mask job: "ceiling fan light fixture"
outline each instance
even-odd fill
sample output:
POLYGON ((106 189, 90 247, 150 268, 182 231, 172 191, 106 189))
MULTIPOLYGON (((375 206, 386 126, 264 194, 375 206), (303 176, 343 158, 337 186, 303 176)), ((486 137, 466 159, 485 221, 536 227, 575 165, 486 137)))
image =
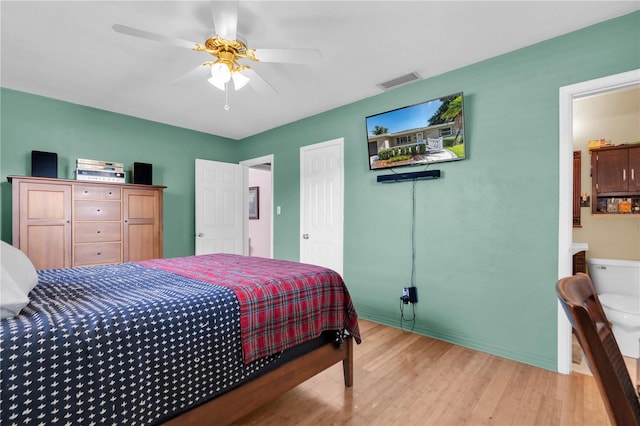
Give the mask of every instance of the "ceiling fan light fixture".
POLYGON ((224 91, 226 83, 231 79, 231 72, 229 68, 226 64, 222 63, 216 63, 211 66, 211 78, 208 79, 209 83, 219 89, 224 91))
POLYGON ((233 79, 234 85, 236 91, 239 90, 247 84, 250 80, 249 78, 242 74, 238 72, 234 72, 236 73, 231 74, 231 78, 233 79))
POLYGON ((224 91, 226 90, 225 85, 226 87, 226 82, 222 82, 217 80, 213 77, 212 77, 208 79, 209 83, 220 90, 224 91))

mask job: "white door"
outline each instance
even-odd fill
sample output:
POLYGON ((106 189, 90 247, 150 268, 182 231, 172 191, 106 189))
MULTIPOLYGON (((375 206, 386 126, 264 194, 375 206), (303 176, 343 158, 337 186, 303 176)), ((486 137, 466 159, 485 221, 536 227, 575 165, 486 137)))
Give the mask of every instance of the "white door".
POLYGON ((301 216, 300 262, 314 264, 330 268, 341 274, 343 267, 343 152, 344 140, 342 138, 300 148, 301 190, 300 200, 301 216))
POLYGON ((243 166, 236 164, 196 159, 195 170, 195 251, 196 255, 211 253, 222 253, 245 254, 245 224, 248 213, 245 208, 246 194, 246 186, 243 181, 243 166))

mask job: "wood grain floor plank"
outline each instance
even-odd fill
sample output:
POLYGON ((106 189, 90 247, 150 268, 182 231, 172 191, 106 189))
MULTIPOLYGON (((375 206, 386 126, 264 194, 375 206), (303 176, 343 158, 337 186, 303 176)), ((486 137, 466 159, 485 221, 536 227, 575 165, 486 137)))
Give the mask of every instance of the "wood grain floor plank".
POLYGON ((360 325, 363 343, 355 347, 354 360, 354 387, 345 389, 342 379, 342 367, 338 365, 332 367, 236 422, 235 425, 275 425, 418 426, 436 425, 459 426, 502 425, 506 426, 547 425, 579 426, 609 426, 606 411, 593 377, 578 373, 565 375, 491 355, 361 319, 360 325))

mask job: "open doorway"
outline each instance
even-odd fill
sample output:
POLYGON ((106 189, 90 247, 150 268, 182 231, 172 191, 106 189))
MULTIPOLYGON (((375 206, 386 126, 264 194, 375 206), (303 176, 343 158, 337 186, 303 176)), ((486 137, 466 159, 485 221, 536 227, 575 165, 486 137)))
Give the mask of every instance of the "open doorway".
MULTIPOLYGON (((590 140, 593 148, 594 142, 616 145, 628 144, 640 140, 640 84, 574 99, 573 106, 573 151, 579 153, 584 160, 580 173, 573 177, 581 186, 582 202, 580 226, 573 226, 573 244, 587 249, 586 254, 588 259, 621 259, 640 260, 640 216, 621 214, 592 214, 592 210, 601 210, 592 191, 591 164, 592 156, 597 154, 590 152, 590 140)), ((591 374, 574 335, 572 359, 572 371, 591 374)), ((618 341, 626 361, 635 370, 635 358, 632 358, 626 342, 618 341)), ((630 168, 628 173, 633 175, 634 169, 630 168)), ((586 268, 587 262, 580 262, 586 268)))
POLYGON ((246 166, 246 180, 249 191, 250 214, 247 222, 247 254, 250 256, 273 258, 273 163, 274 159, 272 154, 267 156, 261 157, 240 162, 241 165, 246 166))
MULTIPOLYGON (((559 207, 558 264, 558 279, 572 274, 572 255, 573 233, 572 221, 573 211, 572 197, 573 185, 573 139, 574 117, 574 101, 582 97, 591 96, 640 84, 640 69, 559 88, 559 207)), ((560 304, 558 302, 558 330, 558 343, 557 368, 560 373, 569 374, 572 368, 572 340, 571 327, 560 304)))

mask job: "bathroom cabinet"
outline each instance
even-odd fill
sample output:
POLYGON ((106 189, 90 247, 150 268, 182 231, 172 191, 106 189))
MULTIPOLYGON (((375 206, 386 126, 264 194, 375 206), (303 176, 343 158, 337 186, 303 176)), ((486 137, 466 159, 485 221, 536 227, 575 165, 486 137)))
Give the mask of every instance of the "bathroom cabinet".
POLYGON ((585 251, 581 251, 576 253, 573 255, 573 261, 572 274, 574 275, 579 272, 583 273, 587 273, 586 260, 586 255, 585 251))
POLYGON ((619 145, 621 146, 599 148, 591 150, 592 196, 592 213, 630 213, 640 214, 640 145, 619 145), (631 204, 626 203, 631 198, 631 204))

